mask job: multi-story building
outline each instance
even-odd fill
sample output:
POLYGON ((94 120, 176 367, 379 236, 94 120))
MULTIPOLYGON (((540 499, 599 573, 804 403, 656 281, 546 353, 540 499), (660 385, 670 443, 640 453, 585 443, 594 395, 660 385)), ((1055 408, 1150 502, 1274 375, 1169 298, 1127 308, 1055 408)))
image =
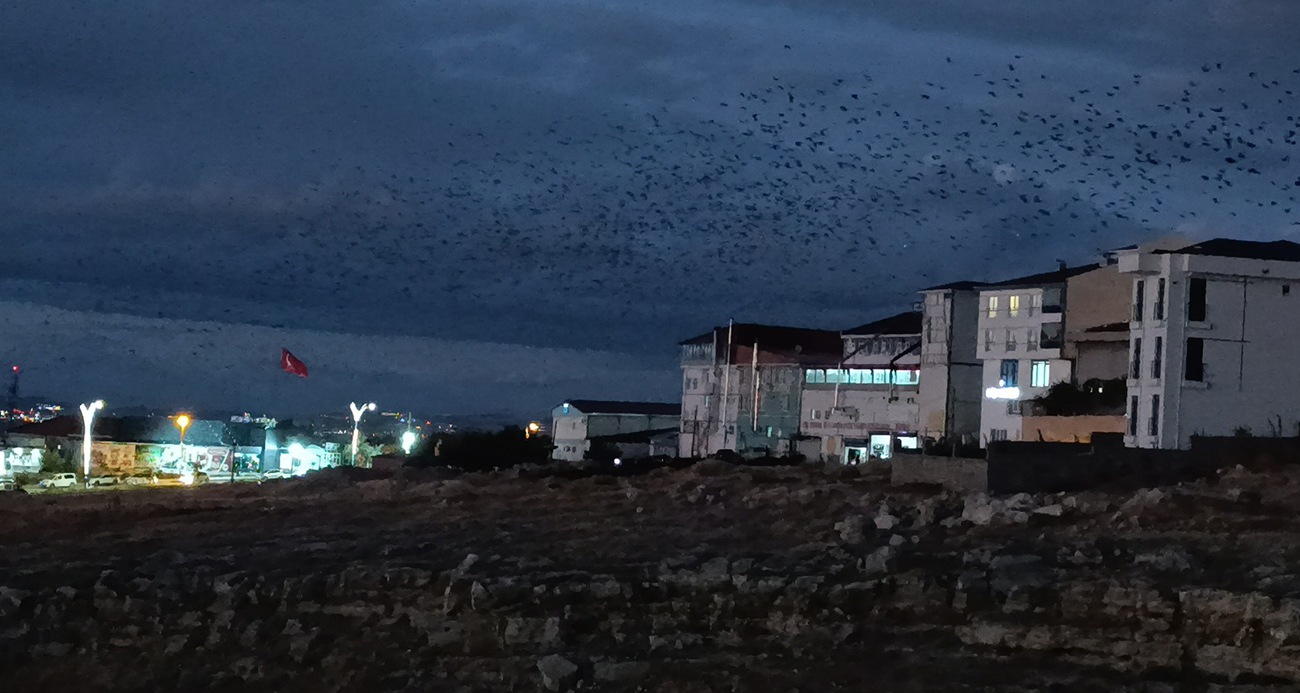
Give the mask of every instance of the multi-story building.
POLYGON ((1124 250, 1119 257, 1119 270, 1133 275, 1129 357, 1127 445, 1139 447, 1175 449, 1189 447, 1192 435, 1226 436, 1240 434, 1292 436, 1300 425, 1300 369, 1296 368, 1293 345, 1300 342, 1300 244, 1287 241, 1261 242, 1216 239, 1173 250, 1124 250))
POLYGON ((1099 269, 1098 264, 1072 268, 1064 266, 1055 271, 984 285, 980 289, 977 351, 983 365, 984 396, 980 419, 981 443, 1021 439, 1023 402, 1044 394, 1054 384, 1072 379, 1072 363, 1062 355, 1065 342, 1064 317, 1067 283, 1070 278, 1099 269))
POLYGON ((552 438, 554 447, 552 458, 557 460, 576 461, 584 459, 591 450, 592 442, 606 437, 645 434, 649 437, 671 433, 677 430, 681 414, 681 406, 673 403, 630 402, 586 400, 570 400, 552 409, 552 438))
POLYGON ((785 454, 793 451, 793 442, 799 434, 802 386, 807 368, 837 367, 843 355, 843 343, 839 332, 752 324, 732 324, 681 342, 683 382, 679 445, 680 457, 705 457, 726 449, 744 454, 785 454))
POLYGON ((840 363, 830 368, 805 368, 801 408, 800 430, 803 434, 820 440, 819 455, 823 460, 836 460, 850 464, 864 461, 869 457, 888 459, 896 445, 905 448, 918 448, 918 384, 920 380, 921 312, 907 312, 842 332, 843 351, 840 363))
POLYGON ((960 443, 978 443, 982 394, 982 363, 977 356, 979 311, 979 283, 966 281, 938 286, 923 290, 920 360, 920 381, 918 389, 919 433, 922 438, 960 443))

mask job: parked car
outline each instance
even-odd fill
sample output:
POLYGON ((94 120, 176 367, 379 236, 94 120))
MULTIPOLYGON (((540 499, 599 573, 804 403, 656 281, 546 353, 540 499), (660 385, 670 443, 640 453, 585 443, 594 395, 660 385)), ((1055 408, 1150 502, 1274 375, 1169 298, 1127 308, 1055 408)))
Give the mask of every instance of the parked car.
POLYGON ((119 478, 114 476, 93 476, 89 478, 89 486, 102 486, 115 485, 121 482, 119 478))
POLYGON ((11 479, 2 479, 0 482, 0 492, 12 492, 25 493, 21 487, 11 479))
POLYGON ((262 481, 289 479, 289 475, 281 470, 268 470, 262 474, 262 481))
POLYGON ((69 488, 77 485, 77 478, 75 473, 58 473, 53 476, 39 482, 40 488, 69 488))

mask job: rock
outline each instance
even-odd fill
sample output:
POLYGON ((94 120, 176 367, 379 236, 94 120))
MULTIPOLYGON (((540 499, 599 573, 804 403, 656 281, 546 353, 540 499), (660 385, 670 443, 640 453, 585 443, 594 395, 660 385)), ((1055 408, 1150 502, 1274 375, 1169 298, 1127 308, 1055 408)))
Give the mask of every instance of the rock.
POLYGON ((702 564, 699 570, 700 576, 705 579, 721 579, 727 577, 729 568, 729 560, 724 557, 715 557, 702 564))
POLYGON ((877 529, 882 530, 890 530, 900 523, 900 519, 889 513, 887 506, 882 506, 881 510, 874 519, 874 523, 877 529))
POLYGON ((887 546, 878 549, 864 559, 862 563, 863 572, 869 575, 874 575, 888 573, 888 562, 893 554, 893 549, 887 546))
POLYGON ((896 534, 891 536, 888 544, 892 547, 896 547, 908 542, 906 541, 908 540, 901 535, 896 534))
POLYGON ((1063 506, 1060 504, 1052 504, 1037 508, 1032 511, 1035 514, 1046 515, 1056 517, 1063 515, 1063 506))
POLYGON ((578 670, 578 666, 556 653, 543 658, 537 663, 537 667, 543 678, 543 683, 547 690, 556 691, 560 690, 576 677, 578 670))
POLYGON ((1150 566, 1153 570, 1176 572, 1187 571, 1191 569, 1191 560, 1186 551, 1179 547, 1166 547, 1158 551, 1138 554, 1134 558, 1134 564, 1150 566))
POLYGON ((852 516, 841 521, 835 524, 834 528, 839 534, 841 538, 845 543, 852 544, 861 544, 865 539, 865 535, 864 531, 865 523, 864 519, 860 516, 852 516))
POLYGON ((980 526, 988 525, 992 522, 996 509, 992 501, 986 496, 981 493, 976 495, 966 498, 962 514, 962 520, 980 526))
POLYGON ((649 664, 644 662, 602 662, 594 665, 593 677, 598 681, 607 682, 615 682, 633 679, 642 679, 649 675, 651 669, 649 664))

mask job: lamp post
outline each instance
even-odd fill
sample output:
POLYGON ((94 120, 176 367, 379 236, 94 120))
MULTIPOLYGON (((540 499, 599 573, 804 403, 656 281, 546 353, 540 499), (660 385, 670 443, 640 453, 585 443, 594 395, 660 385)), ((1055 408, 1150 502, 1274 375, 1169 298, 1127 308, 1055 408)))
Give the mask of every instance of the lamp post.
MULTIPOLYGON (((186 431, 192 421, 190 416, 186 414, 181 414, 175 417, 175 425, 180 429, 180 465, 185 465, 185 437, 186 431)), ((192 484, 196 475, 194 470, 190 470, 191 478, 190 484, 192 484)))
POLYGON ((351 464, 354 468, 357 464, 357 460, 359 441, 359 424, 363 414, 367 411, 374 411, 377 405, 373 402, 359 407, 355 402, 351 402, 350 408, 354 421, 354 429, 352 435, 351 458, 351 464))
POLYGON ((89 476, 91 462, 92 432, 94 414, 105 406, 103 400, 97 400, 89 405, 85 404, 79 405, 84 424, 83 435, 82 464, 83 468, 83 480, 88 490, 90 485, 89 476))

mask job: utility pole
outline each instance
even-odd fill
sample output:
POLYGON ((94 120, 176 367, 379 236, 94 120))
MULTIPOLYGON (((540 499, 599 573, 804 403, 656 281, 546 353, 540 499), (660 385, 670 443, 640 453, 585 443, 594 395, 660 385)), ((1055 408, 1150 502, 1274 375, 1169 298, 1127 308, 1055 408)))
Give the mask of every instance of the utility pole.
POLYGON ((8 391, 8 395, 6 405, 4 426, 0 430, 0 445, 5 449, 0 454, 7 454, 8 444, 8 433, 12 423, 12 416, 17 403, 19 388, 19 383, 20 367, 15 364, 12 368, 12 379, 8 391))

